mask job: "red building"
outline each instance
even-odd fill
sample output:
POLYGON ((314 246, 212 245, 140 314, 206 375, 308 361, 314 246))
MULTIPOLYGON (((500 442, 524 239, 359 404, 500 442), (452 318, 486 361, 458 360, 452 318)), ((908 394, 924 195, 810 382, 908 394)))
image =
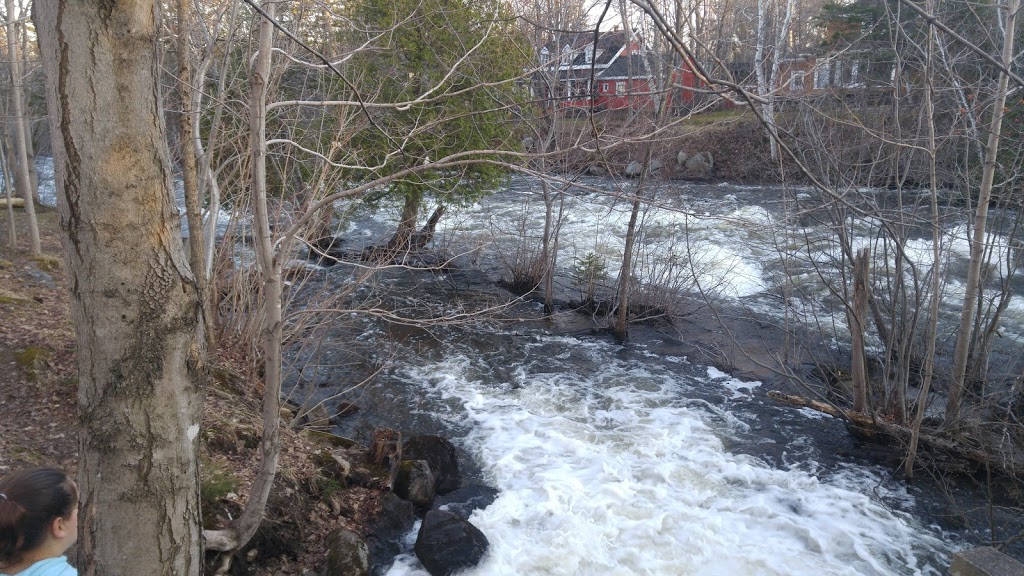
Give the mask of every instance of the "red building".
POLYGON ((562 109, 573 108, 599 111, 623 109, 653 109, 656 97, 662 103, 677 105, 692 105, 698 78, 687 60, 682 66, 672 66, 670 58, 645 49, 637 39, 627 41, 626 32, 618 30, 601 34, 595 43, 593 33, 575 33, 559 39, 563 41, 562 46, 556 50, 552 44, 541 49, 541 61, 552 63, 547 72, 558 81, 554 91, 543 88, 543 97, 552 105, 562 109))

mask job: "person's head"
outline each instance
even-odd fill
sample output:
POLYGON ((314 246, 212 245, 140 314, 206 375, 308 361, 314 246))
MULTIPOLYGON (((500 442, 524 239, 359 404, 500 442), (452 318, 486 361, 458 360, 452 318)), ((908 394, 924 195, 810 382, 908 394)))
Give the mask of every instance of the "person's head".
POLYGON ((49 468, 39 468, 15 472, 0 481, 0 567, 19 563, 26 554, 45 546, 50 548, 60 555, 77 540, 77 515, 78 489, 70 477, 62 471, 49 468))

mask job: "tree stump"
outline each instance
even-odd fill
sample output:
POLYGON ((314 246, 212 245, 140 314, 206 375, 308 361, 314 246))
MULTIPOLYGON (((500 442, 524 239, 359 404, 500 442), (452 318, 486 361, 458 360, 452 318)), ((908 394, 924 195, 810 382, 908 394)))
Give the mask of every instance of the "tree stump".
POLYGON ((382 428, 374 431, 372 444, 369 453, 370 463, 384 470, 386 474, 383 478, 386 488, 392 489, 396 480, 402 456, 401 441, 401 433, 392 429, 382 428))

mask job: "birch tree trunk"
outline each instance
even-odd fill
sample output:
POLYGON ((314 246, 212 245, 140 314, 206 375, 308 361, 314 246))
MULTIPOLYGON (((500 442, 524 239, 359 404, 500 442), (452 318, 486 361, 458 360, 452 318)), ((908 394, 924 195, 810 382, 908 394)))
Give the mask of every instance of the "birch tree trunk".
POLYGON ((14 155, 17 162, 15 183, 20 195, 25 201, 25 210, 28 218, 30 241, 30 251, 33 256, 41 256, 41 246, 31 186, 32 180, 28 162, 27 133, 23 105, 21 64, 17 40, 14 4, 13 0, 4 0, 8 17, 6 26, 8 49, 10 60, 9 68, 11 77, 11 96, 14 129, 13 130, 16 149, 14 155))
MULTIPOLYGON (((983 172, 978 194, 972 236, 970 244, 970 258, 963 305, 960 318, 954 354, 952 376, 945 416, 945 425, 951 425, 958 419, 965 382, 970 345, 972 340, 972 327, 980 286, 981 268, 984 258, 988 211, 994 180, 1009 79, 1006 73, 1000 73, 985 147, 983 172)), ((1020 7, 1020 0, 1010 0, 1009 4, 1001 7, 1006 12, 1003 31, 1002 63, 1008 71, 1013 64, 1017 13, 1020 7)))
POLYGON ((45 73, 60 217, 78 341, 80 449, 79 487, 81 492, 78 574, 111 576, 140 574, 176 576, 200 574, 202 567, 197 459, 204 352, 199 296, 181 243, 179 216, 172 200, 172 181, 159 88, 157 4, 140 0, 100 3, 77 0, 37 0, 35 18, 45 73))

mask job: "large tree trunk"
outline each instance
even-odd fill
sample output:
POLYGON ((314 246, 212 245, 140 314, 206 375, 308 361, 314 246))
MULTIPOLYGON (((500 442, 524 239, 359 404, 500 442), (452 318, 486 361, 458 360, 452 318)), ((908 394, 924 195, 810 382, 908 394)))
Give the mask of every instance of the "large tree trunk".
POLYGON ((199 489, 197 463, 204 353, 199 295, 184 254, 177 211, 172 201, 171 167, 164 136, 163 107, 159 97, 158 29, 155 3, 135 0, 107 4, 75 0, 38 0, 35 19, 45 69, 59 208, 78 339, 81 519, 79 574, 192 576, 201 572, 199 489))
POLYGON ((10 65, 13 133, 16 147, 14 157, 17 162, 15 182, 20 195, 25 201, 25 208, 28 219, 30 239, 30 251, 33 256, 41 255, 41 245, 34 206, 34 197, 31 185, 32 179, 29 164, 27 139, 28 135, 23 108, 22 80, 16 30, 14 0, 6 0, 6 10, 8 17, 6 28, 10 65))
POLYGON ((406 194, 398 227, 395 233, 389 241, 386 247, 388 251, 394 253, 409 250, 411 241, 416 229, 416 225, 418 220, 419 206, 422 200, 422 193, 416 192, 406 194))

